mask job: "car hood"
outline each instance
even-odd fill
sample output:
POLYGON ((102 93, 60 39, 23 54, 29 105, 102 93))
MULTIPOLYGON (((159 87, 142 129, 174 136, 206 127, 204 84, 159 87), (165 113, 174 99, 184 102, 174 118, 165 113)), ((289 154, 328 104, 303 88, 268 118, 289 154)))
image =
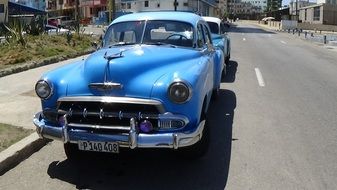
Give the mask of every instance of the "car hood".
POLYGON ((153 86, 159 78, 167 74, 173 73, 182 69, 187 69, 188 65, 185 63, 190 63, 200 55, 200 53, 194 49, 180 48, 176 48, 169 46, 135 45, 137 46, 126 46, 101 49, 94 53, 86 59, 82 68, 83 78, 86 82, 82 83, 82 87, 79 87, 79 84, 69 84, 68 91, 68 95, 74 95, 77 93, 85 94, 87 92, 91 92, 88 94, 97 95, 120 96, 138 97, 141 98, 150 98, 153 86), (105 84, 109 83, 113 85, 106 88, 99 86, 105 83, 105 84))

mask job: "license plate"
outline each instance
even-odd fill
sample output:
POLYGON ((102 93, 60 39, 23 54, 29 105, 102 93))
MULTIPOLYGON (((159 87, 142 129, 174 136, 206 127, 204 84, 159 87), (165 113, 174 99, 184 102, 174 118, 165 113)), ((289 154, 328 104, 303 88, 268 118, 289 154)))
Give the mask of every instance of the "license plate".
POLYGON ((115 153, 119 153, 119 147, 117 142, 105 142, 87 141, 80 141, 79 140, 78 145, 79 150, 87 151, 104 152, 115 153))

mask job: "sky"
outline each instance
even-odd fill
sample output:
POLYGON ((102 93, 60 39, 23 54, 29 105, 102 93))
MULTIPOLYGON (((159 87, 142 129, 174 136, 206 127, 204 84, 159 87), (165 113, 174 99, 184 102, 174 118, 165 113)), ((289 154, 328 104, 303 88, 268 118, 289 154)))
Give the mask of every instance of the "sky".
MULTIPOLYGON (((287 5, 289 5, 289 2, 292 1, 292 0, 282 0, 282 6, 287 5)), ((308 0, 311 2, 316 2, 316 0, 308 0)), ((296 0, 293 0, 294 1, 296 0)))

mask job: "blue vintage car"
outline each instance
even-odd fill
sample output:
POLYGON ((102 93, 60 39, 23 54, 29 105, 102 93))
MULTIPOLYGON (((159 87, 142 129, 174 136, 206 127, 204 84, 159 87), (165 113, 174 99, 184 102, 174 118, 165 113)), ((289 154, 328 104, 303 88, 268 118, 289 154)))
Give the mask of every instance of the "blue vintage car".
POLYGON ((225 75, 229 64, 231 48, 230 38, 229 37, 226 33, 226 28, 224 24, 219 18, 213 17, 203 17, 203 18, 208 24, 210 28, 211 34, 213 41, 213 45, 219 47, 223 50, 225 58, 225 64, 224 73, 225 75))
POLYGON ((37 128, 37 133, 43 138, 61 140, 64 144, 65 153, 69 159, 75 159, 84 151, 92 151, 118 153, 122 149, 149 148, 163 148, 174 149, 192 157, 200 157, 207 151, 209 137, 206 113, 210 104, 211 97, 216 95, 219 89, 224 60, 223 51, 212 44, 211 33, 207 23, 197 14, 182 12, 145 12, 122 16, 113 21, 108 28, 103 38, 102 46, 85 60, 64 66, 44 74, 36 84, 35 89, 37 94, 41 99, 42 111, 35 115, 33 121, 37 128))

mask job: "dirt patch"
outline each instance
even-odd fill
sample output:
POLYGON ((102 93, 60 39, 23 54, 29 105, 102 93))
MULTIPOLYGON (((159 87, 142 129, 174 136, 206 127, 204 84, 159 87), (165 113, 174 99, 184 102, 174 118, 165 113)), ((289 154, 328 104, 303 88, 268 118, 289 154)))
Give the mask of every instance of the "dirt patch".
POLYGON ((19 95, 26 96, 34 97, 38 98, 35 92, 35 90, 30 90, 32 91, 28 91, 21 94, 19 95))
POLYGON ((29 135, 35 131, 33 130, 29 130, 14 126, 5 124, 0 124, 0 152, 4 150, 13 144, 28 136, 29 135))

